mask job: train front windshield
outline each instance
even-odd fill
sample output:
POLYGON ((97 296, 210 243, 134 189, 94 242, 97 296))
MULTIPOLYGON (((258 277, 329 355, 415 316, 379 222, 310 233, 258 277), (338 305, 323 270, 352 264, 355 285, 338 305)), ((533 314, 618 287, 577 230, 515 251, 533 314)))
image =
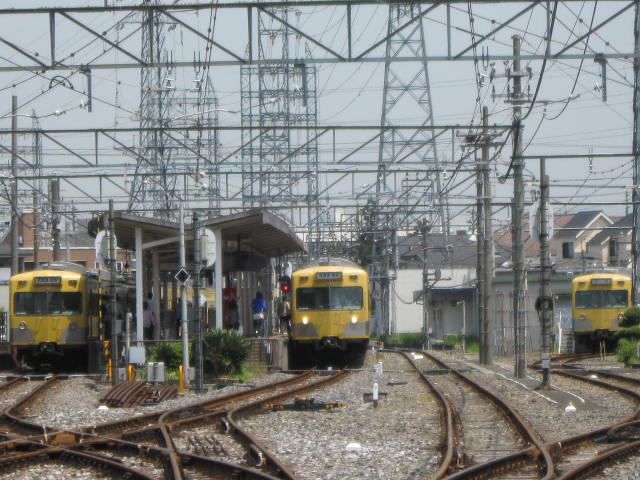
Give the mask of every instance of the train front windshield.
POLYGON ((14 299, 14 315, 78 315, 82 313, 82 292, 20 292, 15 294, 14 299))
POLYGON ((363 308, 363 291, 362 287, 355 286, 351 287, 320 287, 298 288, 296 292, 297 310, 359 310, 363 308))
POLYGON ((622 309, 627 307, 628 303, 628 292, 624 290, 591 290, 587 291, 577 291, 575 295, 575 307, 578 309, 596 309, 601 308, 622 309))

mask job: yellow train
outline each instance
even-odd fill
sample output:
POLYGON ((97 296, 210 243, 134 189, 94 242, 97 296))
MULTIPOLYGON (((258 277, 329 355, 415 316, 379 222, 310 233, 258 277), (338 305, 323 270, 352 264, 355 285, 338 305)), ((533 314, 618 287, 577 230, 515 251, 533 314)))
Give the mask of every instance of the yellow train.
POLYGON ((50 264, 43 269, 13 275, 10 280, 9 338, 13 359, 17 365, 38 368, 44 366, 58 366, 96 369, 102 363, 104 355, 104 341, 108 334, 105 322, 107 315, 110 282, 103 272, 68 263, 50 264))
POLYGON ((631 277, 627 275, 614 273, 591 273, 577 276, 572 279, 572 318, 576 352, 584 352, 597 350, 599 343, 603 341, 613 347, 614 332, 620 329, 619 322, 622 313, 631 306, 632 299, 631 288, 631 277))
POLYGON ((369 288, 368 275, 366 271, 350 261, 336 258, 315 261, 294 272, 291 279, 291 290, 292 294, 289 348, 291 363, 295 364, 306 361, 310 361, 315 364, 323 362, 342 361, 353 367, 361 366, 365 356, 370 334, 369 301, 369 288))

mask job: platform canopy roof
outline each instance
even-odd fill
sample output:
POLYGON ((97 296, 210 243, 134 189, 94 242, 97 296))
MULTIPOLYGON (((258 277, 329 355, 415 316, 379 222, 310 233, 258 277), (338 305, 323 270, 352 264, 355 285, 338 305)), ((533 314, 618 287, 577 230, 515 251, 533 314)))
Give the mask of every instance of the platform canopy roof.
MULTIPOLYGON (((224 254, 232 253, 239 251, 247 251, 268 258, 289 253, 305 252, 306 248, 303 242, 289 227, 284 221, 267 210, 260 208, 225 216, 211 217, 199 220, 198 225, 214 230, 221 230, 224 254)), ((135 232, 138 227, 141 231, 143 244, 168 242, 162 247, 163 262, 178 261, 179 247, 178 237, 180 228, 178 223, 116 211, 114 215, 114 229, 118 247, 135 251, 135 232)), ((188 223, 184 227, 187 250, 191 250, 193 223, 188 223)))
POLYGON ((261 254, 266 257, 272 257, 289 253, 306 252, 306 247, 302 241, 289 227, 282 219, 265 209, 253 209, 241 213, 205 219, 200 221, 199 224, 212 230, 220 229, 222 233, 222 238, 225 245, 225 251, 230 245, 237 249, 241 246, 248 247, 252 250, 261 254))

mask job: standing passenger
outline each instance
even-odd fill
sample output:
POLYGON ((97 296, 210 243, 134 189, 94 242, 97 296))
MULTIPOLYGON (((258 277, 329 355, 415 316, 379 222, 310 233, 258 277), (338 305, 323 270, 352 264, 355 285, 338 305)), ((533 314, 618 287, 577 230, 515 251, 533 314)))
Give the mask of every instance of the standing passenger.
POLYGON ((260 291, 256 292, 256 296, 252 302, 251 306, 253 314, 253 331, 256 336, 261 336, 265 334, 264 329, 265 320, 266 318, 267 304, 260 291))
POLYGON ((231 299, 228 309, 228 324, 232 330, 239 332, 240 328, 240 323, 239 310, 236 299, 231 299))
POLYGON ((143 305, 143 320, 144 338, 154 340, 154 331, 156 324, 156 318, 147 301, 145 301, 143 305))

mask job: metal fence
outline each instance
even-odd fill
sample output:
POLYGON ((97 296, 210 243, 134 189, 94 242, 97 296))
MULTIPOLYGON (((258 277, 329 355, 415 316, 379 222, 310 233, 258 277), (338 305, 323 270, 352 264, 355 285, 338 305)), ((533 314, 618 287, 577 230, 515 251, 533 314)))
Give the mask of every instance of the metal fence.
MULTIPOLYGON (((497 355, 515 355, 513 295, 511 292, 495 292, 492 299, 493 303, 493 352, 497 355)), ((525 344, 525 352, 529 353, 541 349, 541 324, 539 316, 535 308, 535 302, 538 295, 530 294, 526 294, 524 300, 525 344)))

